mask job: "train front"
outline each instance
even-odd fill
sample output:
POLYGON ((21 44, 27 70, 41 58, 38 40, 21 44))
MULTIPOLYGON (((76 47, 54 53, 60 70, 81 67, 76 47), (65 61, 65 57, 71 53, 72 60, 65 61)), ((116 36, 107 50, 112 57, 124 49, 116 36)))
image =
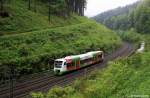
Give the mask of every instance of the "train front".
POLYGON ((64 59, 56 59, 54 62, 54 71, 55 75, 60 75, 66 71, 66 60, 64 59))

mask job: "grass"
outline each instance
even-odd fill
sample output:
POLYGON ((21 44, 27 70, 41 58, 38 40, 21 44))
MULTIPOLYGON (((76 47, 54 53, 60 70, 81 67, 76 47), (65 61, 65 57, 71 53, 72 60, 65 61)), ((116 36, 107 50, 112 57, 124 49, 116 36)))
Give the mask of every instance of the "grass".
POLYGON ((113 62, 110 62, 108 68, 105 69, 100 71, 95 72, 86 78, 78 80, 71 86, 70 86, 63 88, 59 87, 55 87, 49 91, 50 92, 44 94, 42 93, 32 93, 33 98, 43 98, 127 98, 129 97, 134 98, 133 95, 142 96, 150 96, 150 85, 149 87, 150 79, 150 75, 149 71, 150 69, 150 65, 149 61, 150 61, 149 55, 150 57, 150 52, 146 52, 146 53, 138 55, 138 54, 132 57, 123 59, 119 59, 113 62), (138 61, 140 60, 141 62, 138 61))
POLYGON ((28 10, 28 5, 27 1, 23 0, 14 0, 9 3, 5 4, 5 11, 9 13, 9 17, 4 18, 0 17, 0 74, 0 78, 7 77, 9 76, 9 70, 10 66, 13 66, 15 70, 15 73, 20 74, 20 75, 34 73, 52 69, 54 59, 63 57, 67 55, 79 54, 88 51, 98 50, 102 50, 108 53, 113 50, 121 44, 120 38, 110 30, 105 27, 90 20, 84 17, 78 16, 72 13, 69 17, 60 17, 52 15, 50 17, 50 23, 48 20, 48 6, 43 3, 38 1, 37 8, 37 12, 33 11, 33 3, 31 8, 32 10, 28 10))
MULTIPOLYGON (((108 53, 117 48, 121 43, 121 41, 119 37, 110 30, 101 25, 98 24, 92 21, 91 22, 87 22, 75 25, 68 26, 49 29, 44 30, 25 33, 10 35, 1 36, 0 39, 0 66, 5 66, 14 65, 17 72, 22 73, 27 73, 43 71, 48 69, 53 66, 53 61, 54 59, 63 57, 67 55, 70 55, 83 53, 89 51, 98 50, 102 50, 106 53, 108 53)), ((3 72, 3 69, 0 70, 3 72)))
POLYGON ((59 87, 55 87, 47 92, 48 93, 32 93, 32 98, 126 98, 130 97, 131 98, 135 98, 135 96, 140 96, 140 98, 143 96, 146 98, 149 98, 150 94, 150 71, 149 73, 150 67, 150 44, 148 43, 150 36, 148 35, 146 35, 145 39, 147 46, 146 44, 146 49, 144 53, 138 54, 134 54, 133 56, 126 58, 120 58, 114 61, 108 63, 108 67, 105 68, 99 71, 100 70, 98 70, 94 72, 90 75, 85 78, 82 78, 77 80, 70 86, 68 86, 64 88, 59 87))
POLYGON ((44 4, 42 2, 38 2, 37 11, 37 12, 32 11, 34 10, 28 10, 28 5, 26 1, 22 0, 14 0, 16 1, 12 1, 4 6, 7 8, 5 8, 8 13, 9 13, 9 17, 5 17, 5 18, 0 17, 0 35, 12 34, 19 33, 29 32, 41 30, 61 26, 71 25, 88 21, 89 20, 84 17, 81 17, 74 14, 71 15, 71 16, 64 18, 65 17, 60 17, 52 15, 50 17, 50 22, 49 24, 48 13, 48 7, 44 4))

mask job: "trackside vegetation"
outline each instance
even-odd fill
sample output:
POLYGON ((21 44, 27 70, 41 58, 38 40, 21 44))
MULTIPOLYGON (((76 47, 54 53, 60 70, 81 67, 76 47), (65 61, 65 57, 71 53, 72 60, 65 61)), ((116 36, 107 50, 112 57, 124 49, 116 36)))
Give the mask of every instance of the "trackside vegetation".
MULTIPOLYGON (((133 56, 126 58, 120 58, 114 61, 108 63, 108 66, 100 71, 98 70, 95 72, 94 72, 88 76, 75 81, 72 86, 68 86, 64 88, 59 87, 55 87, 47 92, 48 93, 32 93, 32 98, 135 98, 135 96, 144 96, 145 98, 149 98, 150 94, 150 71, 149 73, 150 67, 150 44, 148 43, 147 43, 145 52, 140 54, 134 54, 133 56)), ((149 36, 149 37, 145 37, 145 41, 149 39, 150 38, 149 34, 145 36, 149 36)))
POLYGON ((120 30, 115 32, 125 41, 137 44, 141 43, 141 41, 145 41, 143 39, 144 36, 142 34, 138 33, 136 33, 134 29, 133 29, 126 31, 124 31, 120 30))
POLYGON ((17 72, 15 73, 22 74, 33 73, 48 70, 52 68, 54 59, 63 57, 69 55, 84 53, 84 52, 96 50, 101 50, 105 52, 106 53, 108 53, 117 48, 121 43, 121 39, 114 33, 110 30, 101 25, 91 21, 92 22, 87 22, 75 25, 68 26, 55 28, 32 32, 18 34, 1 36, 0 39, 0 68, 1 76, 2 76, 6 73, 4 69, 8 69, 11 64, 17 72))
POLYGON ((114 33, 110 30, 103 26, 94 22, 83 16, 84 12, 84 8, 86 7, 86 0, 28 0, 1 0, 0 19, 0 81, 3 80, 3 81, 7 80, 10 76, 10 69, 14 69, 15 77, 21 76, 25 74, 40 73, 38 72, 48 71, 53 69, 53 65, 54 59, 63 57, 69 55, 84 53, 88 51, 98 50, 102 50, 108 53, 112 51, 118 47, 121 43, 121 39, 114 33))

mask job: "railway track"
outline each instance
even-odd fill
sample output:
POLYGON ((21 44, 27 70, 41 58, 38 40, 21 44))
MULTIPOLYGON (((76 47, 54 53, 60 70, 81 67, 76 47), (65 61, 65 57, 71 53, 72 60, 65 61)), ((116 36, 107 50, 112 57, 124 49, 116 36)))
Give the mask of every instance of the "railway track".
MULTIPOLYGON (((119 57, 123 57, 130 56, 135 50, 135 48, 129 43, 124 42, 122 46, 118 49, 112 53, 105 56, 105 60, 101 63, 92 65, 93 66, 89 66, 85 68, 83 68, 81 69, 70 73, 62 76, 47 75, 36 78, 32 80, 26 81, 21 83, 17 83, 14 87, 13 91, 13 98, 26 98, 32 90, 33 91, 47 91, 52 87, 57 85, 58 86, 64 86, 69 84, 73 82, 72 81, 79 77, 84 76, 86 74, 88 74, 94 70, 99 68, 100 69, 104 67, 108 61, 113 60, 119 57)), ((9 86, 7 89, 7 87, 3 89, 0 89, 0 98, 10 98, 10 93, 9 86)))

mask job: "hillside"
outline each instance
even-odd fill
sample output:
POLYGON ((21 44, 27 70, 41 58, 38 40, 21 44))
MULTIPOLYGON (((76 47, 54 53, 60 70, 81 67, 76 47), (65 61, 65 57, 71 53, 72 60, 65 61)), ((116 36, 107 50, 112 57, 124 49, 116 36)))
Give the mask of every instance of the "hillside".
MULTIPOLYGON (((150 42, 149 44, 150 37, 148 34, 141 39, 145 38, 144 40, 146 43, 146 50, 142 53, 137 53, 129 57, 124 58, 120 58, 114 61, 109 62, 105 68, 101 70, 98 70, 87 76, 77 80, 70 86, 64 87, 55 87, 50 90, 46 93, 36 92, 37 93, 32 92, 32 98, 65 98, 128 98, 128 97, 132 98, 136 98, 137 96, 140 98, 144 97, 145 98, 149 98, 150 94, 150 71, 149 73, 150 67, 150 42)), ((127 36, 129 37, 125 39, 130 39, 133 37, 131 36, 127 36)), ((140 34, 135 34, 133 35, 137 36, 140 34)))
MULTIPOLYGON (((86 77, 76 80, 71 86, 63 87, 64 88, 59 87, 55 87, 47 92, 49 93, 32 93, 32 98, 38 98, 36 97, 43 98, 107 98, 105 97, 112 98, 125 98, 129 97, 134 98, 137 96, 143 96, 146 98, 148 98, 150 95, 150 91, 149 93, 150 87, 149 85, 150 81, 150 72, 149 74, 150 66, 150 62, 149 64, 150 58, 150 44, 148 43, 146 43, 146 51, 145 49, 144 53, 138 54, 138 53, 131 56, 132 57, 124 58, 120 58, 114 61, 109 62, 107 67, 101 70, 98 70, 94 72, 90 75, 86 77)), ((149 34, 148 36, 144 36, 145 40, 145 42, 148 42, 150 38, 149 34)), ((131 37, 132 39, 132 35, 127 37, 131 37)), ((137 35, 135 34, 134 34, 135 36, 137 35)))
MULTIPOLYGON (((26 6, 27 1, 17 0, 12 4, 8 4, 9 16, 7 17, 1 17, 0 23, 2 22, 0 29, 2 36, 0 36, 0 79, 7 79, 9 76, 9 70, 12 65, 16 75, 21 76, 25 74, 30 74, 50 70, 52 70, 53 66, 54 59, 63 57, 69 55, 84 53, 88 51, 98 50, 102 50, 106 53, 109 53, 121 45, 121 39, 116 34, 104 26, 101 25, 80 15, 77 13, 71 13, 66 16, 60 16, 53 12, 51 15, 50 25, 47 17, 44 13, 46 11, 39 12, 42 10, 37 10, 37 12, 32 11, 34 10, 29 10, 26 6)), ((39 7, 46 8, 42 6, 46 3, 41 2, 39 3, 43 4, 39 7)), ((59 12, 58 8, 56 11, 59 12)))
MULTIPOLYGON (((34 4, 33 0, 31 0, 31 10, 28 9, 28 2, 24 0, 17 0, 9 2, 6 0, 5 5, 4 11, 8 13, 8 16, 0 17, 0 35, 10 34, 19 33, 29 32, 34 31, 41 30, 49 28, 52 28, 60 26, 70 25, 85 22, 83 21, 87 21, 87 19, 79 16, 75 14, 71 14, 70 16, 62 17, 57 16, 59 15, 54 14, 50 14, 50 22, 49 19, 49 8, 47 4, 43 1, 37 0, 36 9, 36 13, 34 10, 34 4)), ((50 11, 54 13, 56 9, 52 9, 51 7, 50 11)))
POLYGON ((139 33, 143 33, 150 34, 150 26, 149 28, 150 22, 150 1, 148 0, 143 0, 139 5, 137 8, 138 9, 135 9, 134 13, 134 17, 132 21, 134 23, 133 28, 135 28, 135 30, 139 33))
POLYGON ((130 28, 134 28, 136 32, 141 33, 149 33, 150 29, 149 27, 150 23, 150 1, 148 0, 143 0, 139 2, 137 6, 137 3, 134 4, 126 7, 122 9, 130 10, 129 12, 123 11, 121 11, 123 12, 117 15, 112 14, 114 13, 118 13, 120 12, 119 9, 114 9, 114 10, 103 13, 95 17, 94 19, 110 28, 116 30, 120 29, 121 30, 129 30, 130 28), (107 18, 106 14, 107 15, 109 16, 107 18), (106 16, 106 17, 105 19, 104 16, 106 16))
POLYGON ((146 44, 145 49, 143 53, 136 53, 129 57, 121 58, 118 59, 113 61, 110 61, 104 69, 100 70, 98 70, 90 75, 77 80, 70 86, 64 87, 55 87, 50 90, 46 93, 40 93, 42 92, 36 93, 32 93, 32 98, 38 98, 36 97, 43 98, 149 98, 150 96, 150 71, 149 73, 150 67, 150 42, 149 44, 150 36, 149 34, 150 30, 150 1, 148 0, 142 0, 134 9, 130 8, 127 10, 133 10, 130 12, 124 12, 116 16, 112 15, 107 22, 108 22, 108 26, 107 24, 104 24, 110 28, 117 30, 121 29, 118 34, 122 39, 131 43, 138 44, 142 41, 141 40, 145 42, 146 44), (121 31, 123 30, 129 30, 127 31, 121 31), (141 33, 147 33, 145 34, 139 34, 141 33), (134 32, 136 31, 140 33, 138 33, 134 32), (130 20, 130 24, 128 23, 130 20))
POLYGON ((131 27, 132 23, 129 22, 131 22, 129 18, 130 16, 129 14, 133 13, 133 10, 136 9, 137 5, 141 2, 137 2, 135 3, 130 5, 124 6, 126 7, 121 7, 111 10, 104 12, 93 17, 91 18, 95 20, 96 20, 96 21, 101 23, 112 29, 129 29, 127 28, 131 27), (124 25, 125 24, 127 25, 124 25))

